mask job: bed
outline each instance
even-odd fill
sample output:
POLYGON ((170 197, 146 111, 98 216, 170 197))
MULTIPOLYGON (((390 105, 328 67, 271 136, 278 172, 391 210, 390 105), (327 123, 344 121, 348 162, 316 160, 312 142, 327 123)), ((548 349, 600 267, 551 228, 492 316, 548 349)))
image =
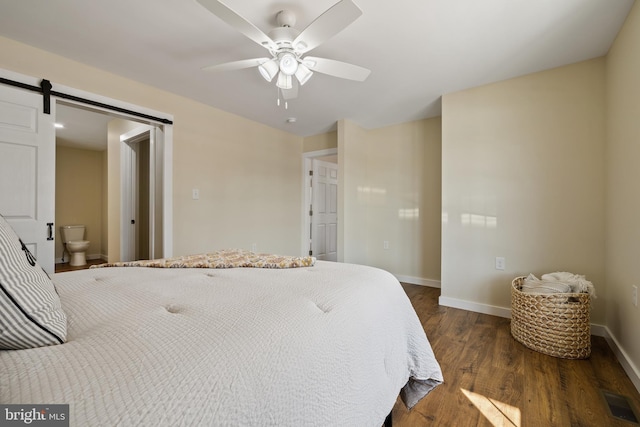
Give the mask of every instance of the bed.
POLYGON ((0 404, 69 404, 71 426, 180 426, 300 425, 339 426, 381 426, 400 394, 407 407, 413 406, 444 379, 419 320, 400 284, 389 272, 359 265, 315 261, 314 265, 291 268, 179 268, 109 267, 55 274, 51 277, 66 319, 67 329, 63 344, 16 350, 0 350, 0 404))

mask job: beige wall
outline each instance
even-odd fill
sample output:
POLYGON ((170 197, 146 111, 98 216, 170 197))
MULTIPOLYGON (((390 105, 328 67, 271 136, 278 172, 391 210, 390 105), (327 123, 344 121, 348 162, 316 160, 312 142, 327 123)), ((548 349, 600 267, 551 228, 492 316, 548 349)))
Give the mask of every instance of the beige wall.
MULTIPOLYGON (((137 82, 4 38, 0 38, 0 68, 32 76, 47 78, 55 85, 61 84, 173 115, 173 173, 174 255, 178 255, 228 247, 250 248, 251 243, 257 243, 258 250, 292 254, 300 254, 302 194, 302 138, 239 117, 174 94, 137 82), (192 188, 200 188, 200 200, 191 200, 192 188)), ((119 247, 119 241, 112 241, 114 234, 110 222, 108 243, 110 254, 112 247, 119 247)), ((112 212, 119 206, 113 206, 109 197, 109 222, 112 212)), ((109 179, 109 196, 113 192, 113 182, 109 179)), ((109 170, 115 157, 109 153, 109 170)))
POLYGON ((366 131, 350 121, 341 121, 338 125, 338 152, 341 175, 339 196, 342 203, 342 238, 339 243, 344 261, 370 265, 382 268, 413 282, 437 284, 440 278, 440 261, 441 127, 439 118, 422 120, 366 131), (384 248, 384 241, 388 242, 388 249, 384 248))
MULTIPOLYGON (((57 145, 56 150, 56 226, 56 262, 61 262, 63 251, 62 241, 59 226, 81 224, 86 226, 85 239, 90 241, 90 246, 86 253, 88 258, 99 258, 102 254, 102 213, 103 195, 102 191, 104 151, 89 150, 73 148, 57 145)), ((64 260, 69 261, 69 256, 67 252, 64 260)))
MULTIPOLYGON (((638 163, 640 155, 640 4, 636 2, 607 57, 606 72, 607 109, 606 192, 606 214, 607 254, 606 258, 607 308, 606 324, 633 365, 637 378, 640 378, 640 307, 634 307, 631 301, 631 290, 633 285, 640 287, 638 268, 638 256, 640 252, 640 194, 639 190, 640 170, 638 163)), ((635 384, 640 389, 640 383, 635 384)))
POLYGON ((338 261, 343 262, 366 264, 367 258, 366 254, 367 230, 362 218, 358 216, 357 210, 353 209, 357 195, 358 179, 363 173, 358 171, 362 162, 359 156, 362 151, 362 145, 360 141, 366 140, 366 130, 348 120, 340 120, 338 123, 337 138, 339 166, 338 173, 338 261), (345 171, 348 166, 349 170, 345 171))
POLYGON ((443 96, 442 141, 442 301, 456 305, 469 303, 487 308, 510 306, 510 282, 516 276, 561 271, 583 274, 593 282, 599 294, 593 305, 592 322, 604 324, 607 289, 604 273, 604 170, 605 124, 604 59, 601 58, 443 96), (497 256, 506 257, 506 269, 501 271, 494 269, 497 256))
POLYGON ((303 152, 308 152, 324 150, 329 149, 333 149, 337 148, 337 131, 333 131, 325 133, 307 137, 304 138, 303 143, 303 152))
POLYGON ((302 206, 302 138, 231 115, 208 108, 203 108, 192 114, 176 117, 176 134, 178 119, 187 129, 186 138, 174 147, 174 175, 174 197, 174 237, 177 254, 208 251, 213 249, 235 247, 249 249, 254 242, 258 251, 292 254, 301 254, 302 206), (194 187, 200 190, 200 200, 192 200, 191 191, 194 187))

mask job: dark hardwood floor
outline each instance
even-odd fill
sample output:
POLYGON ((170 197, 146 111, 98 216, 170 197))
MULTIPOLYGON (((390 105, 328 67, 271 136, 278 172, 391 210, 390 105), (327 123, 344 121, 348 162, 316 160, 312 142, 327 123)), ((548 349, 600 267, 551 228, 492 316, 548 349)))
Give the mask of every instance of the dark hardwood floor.
POLYGON ((424 426, 487 426, 550 427, 609 426, 632 427, 636 424, 614 418, 610 414, 600 390, 604 390, 629 397, 636 414, 640 414, 640 395, 624 371, 604 338, 592 336, 592 355, 586 360, 566 360, 545 355, 526 348, 511 337, 509 319, 438 306, 439 289, 405 284, 403 286, 416 310, 443 371, 445 382, 434 390, 409 412, 398 399, 393 411, 393 427, 424 426))
POLYGON ((100 259, 96 259, 94 260, 87 260, 87 264, 83 266, 79 266, 75 267, 74 266, 70 266, 68 262, 66 263, 55 263, 55 273, 57 273, 77 270, 88 269, 91 265, 104 263, 106 262, 100 259))

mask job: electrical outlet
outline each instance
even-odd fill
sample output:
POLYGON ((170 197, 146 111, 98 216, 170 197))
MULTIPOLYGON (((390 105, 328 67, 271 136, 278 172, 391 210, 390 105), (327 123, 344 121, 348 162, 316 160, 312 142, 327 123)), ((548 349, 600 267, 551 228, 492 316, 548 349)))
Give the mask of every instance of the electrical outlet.
POLYGON ((506 262, 504 257, 496 257, 495 260, 495 269, 498 270, 505 270, 506 262))
POLYGON ((252 243, 251 246, 251 252, 257 252, 257 243, 252 243))
POLYGON ((388 250, 389 248, 389 241, 385 241, 387 240, 383 241, 383 248, 384 250, 388 250))
POLYGON ((634 306, 637 307, 638 305, 638 287, 635 285, 633 285, 632 288, 632 301, 634 306))

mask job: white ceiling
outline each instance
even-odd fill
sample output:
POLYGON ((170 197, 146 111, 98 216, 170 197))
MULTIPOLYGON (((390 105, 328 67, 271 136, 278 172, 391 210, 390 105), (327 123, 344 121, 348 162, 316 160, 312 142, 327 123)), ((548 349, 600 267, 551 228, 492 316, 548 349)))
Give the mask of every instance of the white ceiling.
POLYGON ((108 122, 114 118, 105 113, 102 113, 80 108, 58 104, 56 107, 56 123, 64 127, 56 129, 56 144, 69 147, 102 151, 107 149, 108 131, 108 122))
MULTIPOLYGON (((210 74, 200 69, 205 66, 224 62, 265 56, 267 51, 233 29, 193 0, 120 0, 98 1, 76 0, 0 0, 0 35, 196 100, 259 122, 303 136, 313 135, 333 129, 338 119, 349 118, 367 129, 440 115, 440 95, 455 91, 605 55, 634 2, 627 0, 354 0, 364 14, 343 31, 309 54, 352 63, 372 70, 372 75, 363 83, 343 80, 316 73, 289 105, 289 110, 276 106, 276 86, 263 80, 255 68, 210 74), (298 119, 293 125, 285 122, 290 116, 298 119)), ((297 28, 301 30, 319 15, 334 4, 337 0, 224 0, 226 4, 267 33, 275 24, 275 13, 283 9, 293 10, 297 17, 297 28)))

